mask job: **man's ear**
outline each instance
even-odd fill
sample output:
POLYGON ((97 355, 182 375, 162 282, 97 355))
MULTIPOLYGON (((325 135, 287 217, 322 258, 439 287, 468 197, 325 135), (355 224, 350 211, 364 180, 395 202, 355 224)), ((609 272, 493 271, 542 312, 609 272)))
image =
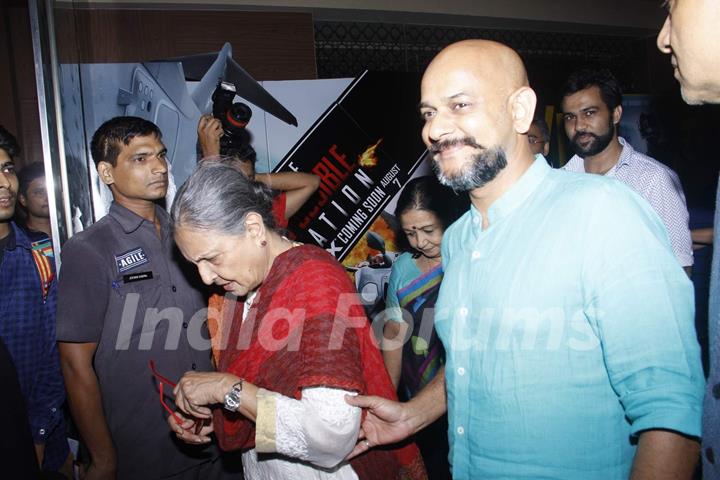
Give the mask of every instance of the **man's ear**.
POLYGON ((21 193, 19 193, 17 199, 18 197, 18 202, 20 203, 22 207, 27 208, 27 200, 25 195, 21 193))
POLYGON ((535 92, 529 87, 525 86, 520 88, 511 94, 508 100, 509 104, 509 108, 512 115, 512 120, 515 131, 519 134, 523 134, 527 133, 532 122, 534 115, 537 99, 535 92))
POLYGON ((620 122, 622 117, 623 110, 621 105, 619 105, 614 108, 612 113, 613 117, 613 124, 617 126, 620 122))
POLYGON ((114 182, 113 171, 113 167, 110 163, 103 161, 98 163, 97 169, 99 177, 102 182, 108 186, 112 185, 114 182))

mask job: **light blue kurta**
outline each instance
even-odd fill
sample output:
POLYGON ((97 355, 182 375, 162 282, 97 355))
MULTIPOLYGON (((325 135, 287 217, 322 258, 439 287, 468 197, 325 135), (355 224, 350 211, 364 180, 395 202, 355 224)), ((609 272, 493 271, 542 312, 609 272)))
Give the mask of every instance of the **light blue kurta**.
POLYGON ((455 479, 627 479, 634 454, 633 435, 650 428, 669 429, 699 437, 702 398, 704 381, 693 323, 694 301, 691 283, 672 254, 663 224, 646 201, 620 182, 598 176, 552 170, 540 156, 519 181, 489 208, 489 227, 483 232, 481 215, 473 208, 447 230, 442 245, 445 275, 437 305, 436 327, 447 351, 446 373, 451 445, 450 459, 455 479))

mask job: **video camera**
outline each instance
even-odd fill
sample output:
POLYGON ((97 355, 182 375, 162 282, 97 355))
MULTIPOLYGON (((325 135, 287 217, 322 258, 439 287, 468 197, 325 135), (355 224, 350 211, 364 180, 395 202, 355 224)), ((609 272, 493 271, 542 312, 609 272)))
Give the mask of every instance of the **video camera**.
POLYGON ((220 140, 220 146, 221 152, 231 149, 238 149, 250 144, 251 140, 250 133, 246 130, 246 126, 251 118, 252 112, 249 106, 240 102, 233 103, 233 100, 236 95, 236 88, 234 84, 228 82, 220 81, 212 96, 213 106, 212 112, 214 117, 220 120, 222 124, 224 133, 220 140))

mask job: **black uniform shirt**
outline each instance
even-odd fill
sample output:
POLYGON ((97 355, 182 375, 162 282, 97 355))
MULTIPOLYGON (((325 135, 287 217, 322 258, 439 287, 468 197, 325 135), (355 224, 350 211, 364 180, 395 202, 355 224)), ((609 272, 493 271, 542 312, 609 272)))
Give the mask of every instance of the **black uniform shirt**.
MULTIPOLYGON (((206 300, 195 267, 182 259, 170 235, 168 214, 158 206, 156 214, 161 224, 161 237, 157 233, 155 225, 114 202, 107 216, 70 239, 63 248, 58 297, 57 324, 58 340, 64 342, 98 342, 93 364, 99 381, 106 420, 117 450, 119 479, 151 479, 179 472, 206 459, 214 453, 176 441, 166 422, 167 414, 160 404, 158 384, 147 365, 153 359, 160 374, 176 383, 187 370, 212 371, 206 321, 206 300)), ((165 385, 166 402, 172 407, 172 387, 165 385)))

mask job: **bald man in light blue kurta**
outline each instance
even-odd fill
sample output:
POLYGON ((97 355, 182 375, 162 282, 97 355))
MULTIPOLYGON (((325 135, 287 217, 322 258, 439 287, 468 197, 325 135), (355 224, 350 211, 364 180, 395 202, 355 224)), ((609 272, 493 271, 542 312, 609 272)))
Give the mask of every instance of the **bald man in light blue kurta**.
POLYGON ((627 479, 635 452, 632 439, 639 431, 661 428, 699 437, 703 380, 693 323, 694 303, 692 285, 674 258, 662 223, 647 202, 618 181, 551 169, 540 155, 519 181, 488 209, 489 227, 483 232, 481 215, 474 208, 448 229, 442 242, 445 276, 437 306, 436 328, 447 350, 446 379, 451 440, 451 460, 454 478, 475 478, 474 472, 482 472, 482 478, 627 479))
POLYGON ((552 170, 541 156, 533 157, 526 136, 538 102, 518 54, 502 44, 473 39, 448 46, 433 59, 422 79, 420 112, 424 120, 422 135, 440 182, 470 195, 472 209, 446 231, 441 248, 445 274, 436 308, 434 324, 447 352, 445 370, 407 403, 357 395, 347 402, 367 409, 356 452, 394 442, 424 428, 448 410, 451 467, 454 479, 485 479, 654 480, 690 479, 698 462, 703 376, 693 322, 693 287, 673 256, 664 226, 649 204, 626 186, 612 179, 552 170))

